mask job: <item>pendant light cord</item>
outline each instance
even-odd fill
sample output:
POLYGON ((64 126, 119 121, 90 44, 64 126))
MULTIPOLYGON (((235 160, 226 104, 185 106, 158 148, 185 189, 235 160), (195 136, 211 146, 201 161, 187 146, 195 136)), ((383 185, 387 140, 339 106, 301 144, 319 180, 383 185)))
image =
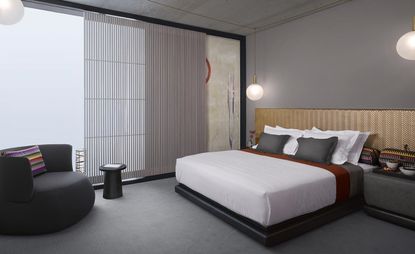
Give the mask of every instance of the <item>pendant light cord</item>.
POLYGON ((256 72, 257 64, 256 45, 257 44, 256 41, 256 28, 254 28, 254 70, 253 83, 257 83, 256 78, 256 72))
POLYGON ((412 30, 415 31, 415 16, 413 16, 412 30))

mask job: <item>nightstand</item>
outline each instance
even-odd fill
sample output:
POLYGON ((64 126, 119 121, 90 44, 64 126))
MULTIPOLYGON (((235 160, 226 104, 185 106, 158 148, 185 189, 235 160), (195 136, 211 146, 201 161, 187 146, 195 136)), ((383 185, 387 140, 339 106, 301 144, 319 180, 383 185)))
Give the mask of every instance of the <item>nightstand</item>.
POLYGON ((408 177, 402 177, 401 173, 385 173, 380 170, 374 170, 374 172, 364 174, 364 187, 365 209, 366 213, 374 217, 400 225, 415 230, 415 179, 408 177))

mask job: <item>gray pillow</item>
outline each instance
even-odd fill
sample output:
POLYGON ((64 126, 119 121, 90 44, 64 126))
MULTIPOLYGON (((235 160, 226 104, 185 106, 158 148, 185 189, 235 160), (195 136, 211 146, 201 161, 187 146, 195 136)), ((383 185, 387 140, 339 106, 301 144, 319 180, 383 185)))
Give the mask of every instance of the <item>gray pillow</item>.
POLYGON ((337 145, 338 137, 331 137, 327 139, 303 138, 297 138, 299 145, 297 153, 294 156, 294 158, 298 159, 311 161, 321 163, 330 164, 332 155, 337 145))
POLYGON ((290 137, 290 135, 275 135, 264 133, 262 133, 259 142, 257 149, 259 151, 277 154, 281 154, 283 153, 283 149, 286 143, 290 137))

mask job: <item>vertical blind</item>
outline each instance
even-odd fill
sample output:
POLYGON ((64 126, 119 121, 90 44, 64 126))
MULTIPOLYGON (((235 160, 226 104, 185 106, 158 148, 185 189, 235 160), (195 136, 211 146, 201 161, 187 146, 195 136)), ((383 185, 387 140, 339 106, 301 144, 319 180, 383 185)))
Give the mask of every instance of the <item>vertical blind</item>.
POLYGON ((207 90, 205 84, 206 34, 152 24, 148 24, 146 36, 146 99, 146 134, 146 175, 155 175, 174 171, 176 158, 191 154, 207 151, 207 90))
POLYGON ((85 154, 86 158, 85 169, 93 184, 103 182, 102 174, 99 170, 100 165, 108 163, 125 163, 127 168, 123 173, 123 179, 134 178, 173 172, 176 158, 186 155, 206 151, 207 144, 206 115, 206 89, 204 85, 205 64, 205 34, 157 25, 94 13, 85 13, 85 154))

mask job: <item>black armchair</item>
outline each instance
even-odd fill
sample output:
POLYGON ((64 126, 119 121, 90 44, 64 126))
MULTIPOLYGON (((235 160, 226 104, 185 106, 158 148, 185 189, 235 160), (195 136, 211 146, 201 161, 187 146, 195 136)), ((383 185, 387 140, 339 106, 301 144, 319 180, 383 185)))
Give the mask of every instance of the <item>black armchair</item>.
MULTIPOLYGON (((69 145, 39 145, 47 170, 45 173, 33 178, 29 161, 25 158, 0 157, 0 233, 5 234, 37 234, 54 232, 65 228, 77 222, 85 216, 90 211, 94 204, 95 198, 95 194, 92 186, 87 177, 80 173, 73 172, 72 163, 72 147, 69 145)), ((18 148, 3 150, 3 151, 20 149, 18 148)))

